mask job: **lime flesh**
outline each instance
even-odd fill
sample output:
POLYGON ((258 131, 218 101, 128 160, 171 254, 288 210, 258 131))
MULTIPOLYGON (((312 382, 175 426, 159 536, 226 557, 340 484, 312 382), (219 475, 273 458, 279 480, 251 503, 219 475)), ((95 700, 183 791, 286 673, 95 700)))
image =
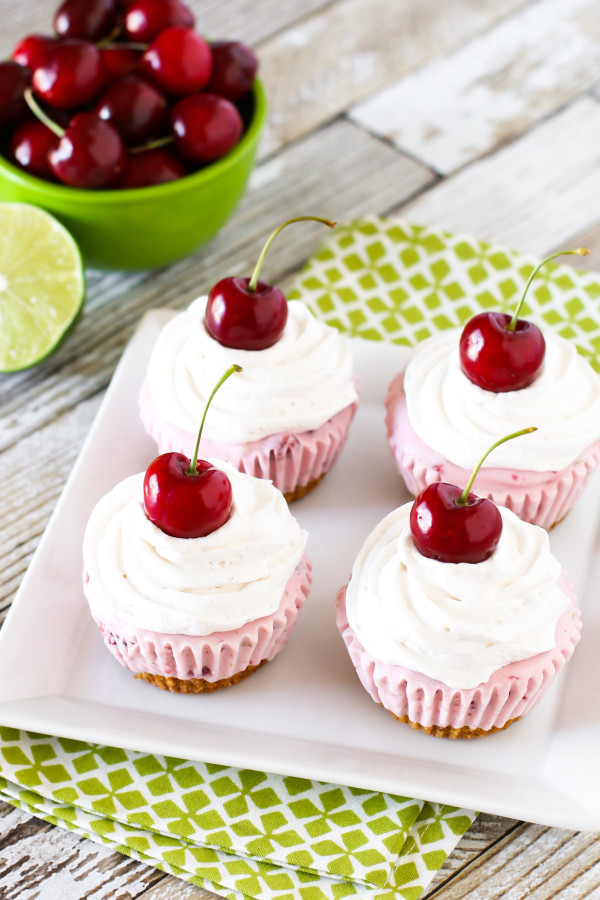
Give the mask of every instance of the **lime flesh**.
POLYGON ((45 358, 57 345, 77 315, 84 299, 85 285, 81 256, 77 245, 66 229, 50 215, 39 208, 27 204, 0 203, 0 372, 14 372, 31 366, 45 358))

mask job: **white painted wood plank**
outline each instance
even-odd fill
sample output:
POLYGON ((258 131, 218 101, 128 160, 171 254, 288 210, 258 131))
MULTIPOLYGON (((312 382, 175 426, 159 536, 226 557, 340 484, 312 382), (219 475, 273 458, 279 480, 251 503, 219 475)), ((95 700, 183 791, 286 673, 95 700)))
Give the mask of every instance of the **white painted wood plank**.
POLYGON ((497 241, 522 250, 540 253, 562 244, 566 237, 594 227, 600 219, 600 103, 590 97, 585 97, 503 149, 448 178, 399 209, 402 215, 415 222, 436 224, 453 231, 469 233, 485 240, 497 241))
POLYGON ((430 0, 342 0, 334 5, 306 18, 302 22, 267 41, 261 47, 262 72, 270 104, 270 114, 260 151, 263 156, 306 133, 345 110, 351 105, 392 83, 423 62, 464 42, 525 5, 524 0, 476 0, 453 0, 449 2, 430 0))
POLYGON ((452 53, 437 58, 351 111, 351 119, 377 135, 387 138, 440 173, 448 174, 512 138, 594 85, 600 68, 600 4, 595 0, 545 0, 525 9, 452 53))

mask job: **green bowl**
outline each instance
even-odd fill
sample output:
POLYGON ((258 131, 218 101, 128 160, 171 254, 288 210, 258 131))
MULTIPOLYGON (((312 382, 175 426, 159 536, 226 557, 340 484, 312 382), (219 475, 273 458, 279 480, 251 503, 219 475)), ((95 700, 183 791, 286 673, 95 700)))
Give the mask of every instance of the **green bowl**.
POLYGON ((257 80, 254 89, 254 108, 251 121, 241 140, 228 155, 204 169, 181 179, 157 186, 124 190, 85 190, 47 182, 27 174, 0 156, 0 200, 30 204, 43 208, 62 222, 76 240, 88 265, 101 268, 140 269, 168 264, 187 255, 211 239, 230 218, 242 197, 253 167, 260 135, 266 118, 266 100, 262 84, 257 80))

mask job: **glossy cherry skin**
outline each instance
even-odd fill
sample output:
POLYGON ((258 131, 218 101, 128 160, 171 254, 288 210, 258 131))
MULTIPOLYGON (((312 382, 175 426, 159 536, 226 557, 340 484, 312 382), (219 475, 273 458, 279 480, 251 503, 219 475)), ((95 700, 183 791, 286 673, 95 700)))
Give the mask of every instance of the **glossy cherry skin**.
POLYGON ((237 101, 250 91, 253 85, 258 68, 258 61, 252 50, 243 43, 235 41, 215 41, 210 44, 212 59, 212 70, 211 77, 206 90, 232 101, 237 101))
POLYGON ((23 169, 27 172, 37 177, 55 180, 48 160, 48 154, 55 148, 59 141, 58 137, 40 121, 34 120, 23 123, 12 136, 9 147, 10 158, 23 169))
POLYGON ((94 106, 94 112, 102 119, 110 123, 118 130, 126 144, 134 146, 143 144, 160 135, 166 122, 167 102, 164 96, 154 87, 139 77, 132 75, 118 81, 108 87, 100 96, 94 106))
POLYGON ((217 283, 210 291, 205 314, 205 326, 212 337, 224 346, 246 350, 263 350, 275 344, 283 332, 287 321, 288 310, 285 296, 280 289, 259 280, 255 291, 248 291, 249 278, 228 277, 217 283))
POLYGON ((469 493, 467 503, 462 505, 457 502, 464 492, 457 486, 441 482, 431 484, 418 494, 410 511, 410 527, 413 540, 420 553, 427 557, 450 563, 477 563, 486 559, 494 552, 502 532, 502 519, 497 506, 490 500, 469 493))
POLYGON ((126 160, 125 148, 119 133, 108 123, 103 121, 91 112, 83 112, 75 115, 55 149, 49 153, 49 163, 53 173, 62 182, 73 187, 88 188, 106 188, 116 181, 124 168, 126 160))
POLYGON ((117 24, 117 10, 114 0, 65 0, 55 14, 54 23, 56 34, 64 38, 79 38, 96 42, 109 35, 115 28, 117 24))
POLYGON ((29 110, 24 98, 24 91, 29 86, 30 70, 13 61, 1 61, 0 66, 0 126, 16 124, 27 117, 29 110))
POLYGON ((527 320, 518 319, 515 330, 510 332, 507 327, 511 320, 511 315, 493 311, 481 313, 469 320, 463 330, 459 344, 459 351, 462 370, 471 381, 483 389, 496 393, 523 389, 533 383, 541 369, 545 354, 545 340, 539 328, 527 320))
POLYGON ((182 96, 195 93, 205 87, 210 77, 212 61, 209 45, 200 35, 186 28, 175 27, 167 29, 159 34, 144 53, 140 66, 141 72, 152 80, 157 86, 173 96, 182 96))
POLYGON ((170 114, 171 125, 175 139, 175 146, 179 155, 185 159, 199 163, 208 163, 223 157, 238 143, 243 131, 243 122, 237 109, 230 101, 212 94, 205 93, 185 97, 174 106, 170 114))
POLYGON ((171 27, 181 27, 193 29, 195 24, 195 17, 189 7, 179 0, 135 0, 128 5, 124 20, 124 28, 126 35, 129 40, 141 43, 149 43, 161 32, 171 27))
POLYGON ((56 40, 52 37, 44 35, 33 34, 27 36, 19 42, 12 52, 12 59, 21 65, 33 70, 42 63, 48 49, 56 45, 56 40))
POLYGON ((33 71, 32 84, 37 95, 51 106, 63 109, 72 109, 85 105, 94 99, 104 85, 104 73, 101 52, 95 45, 86 41, 74 39, 63 41, 48 49, 43 62, 33 71))
POLYGON ((197 538, 211 533, 226 523, 230 517, 232 505, 232 487, 227 475, 207 461, 198 460, 195 474, 186 474, 191 462, 183 453, 170 452, 158 456, 146 470, 143 487, 145 512, 148 519, 165 533, 177 538, 197 538))
POLYGON ((104 72, 104 83, 105 87, 124 77, 135 73, 138 67, 142 54, 140 51, 131 48, 118 46, 100 48, 104 72))
POLYGON ((115 185, 118 189, 127 189, 144 187, 166 183, 183 177, 188 174, 184 165, 174 154, 164 147, 160 147, 128 155, 124 171, 115 185))

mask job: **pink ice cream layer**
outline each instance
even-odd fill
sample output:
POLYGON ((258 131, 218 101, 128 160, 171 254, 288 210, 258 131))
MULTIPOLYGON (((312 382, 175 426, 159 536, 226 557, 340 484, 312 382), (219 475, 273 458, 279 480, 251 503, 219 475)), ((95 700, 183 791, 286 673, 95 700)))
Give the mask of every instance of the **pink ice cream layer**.
POLYGON ((581 620, 575 597, 564 570, 558 585, 570 599, 570 605, 558 621, 556 629, 556 647, 529 658, 511 663, 495 671, 487 681, 472 689, 456 689, 411 669, 378 661, 362 646, 348 622, 346 612, 346 586, 339 591, 336 604, 337 625, 362 684, 373 699, 399 718, 407 716, 410 721, 425 727, 433 726, 489 730, 493 728, 501 728, 510 720, 524 715, 539 702, 557 674, 571 656, 580 636, 581 620))
MULTIPOLYGON (((474 489, 478 496, 491 498, 499 505, 509 508, 522 520, 548 529, 561 520, 575 504, 600 459, 600 439, 586 449, 572 464, 558 471, 541 472, 483 466, 478 473, 474 489)), ((390 384, 385 400, 387 433, 388 441, 397 467, 411 493, 415 496, 429 484, 444 481, 464 488, 470 476, 470 472, 454 464, 422 441, 410 423, 403 386, 404 373, 400 373, 390 384)))
POLYGON ((201 678, 209 682, 221 681, 258 664, 263 660, 272 660, 286 644, 308 595, 312 579, 310 561, 305 554, 287 583, 279 608, 274 613, 252 621, 235 630, 216 632, 203 636, 160 633, 127 623, 115 617, 108 617, 102 612, 96 587, 84 571, 84 590, 93 616, 100 629, 106 646, 121 664, 135 673, 146 673, 185 680, 201 678))
MULTIPOLYGON (((351 423, 358 407, 358 401, 344 408, 317 429, 300 433, 281 433, 270 435, 258 441, 239 444, 219 442, 202 436, 202 457, 223 459, 237 468, 240 472, 271 481, 282 493, 287 494, 320 478, 333 467, 346 441, 351 423)), ((159 452, 173 451, 182 452, 191 458, 197 437, 178 426, 161 419, 157 411, 146 379, 142 387, 139 402, 141 419, 146 430, 158 444, 159 452)))

